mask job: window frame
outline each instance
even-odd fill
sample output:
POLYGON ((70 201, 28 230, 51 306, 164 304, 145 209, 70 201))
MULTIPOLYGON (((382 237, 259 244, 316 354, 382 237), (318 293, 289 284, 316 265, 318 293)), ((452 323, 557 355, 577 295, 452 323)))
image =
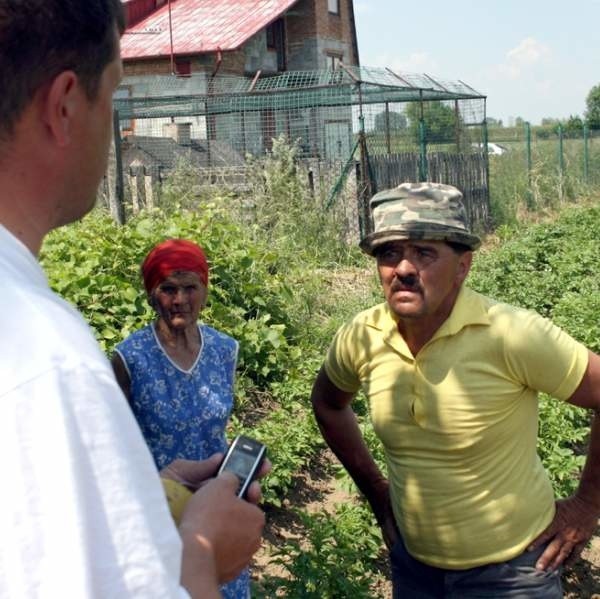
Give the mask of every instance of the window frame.
POLYGON ((343 62, 343 54, 329 51, 326 51, 327 67, 329 70, 336 71, 340 68, 339 64, 343 62))

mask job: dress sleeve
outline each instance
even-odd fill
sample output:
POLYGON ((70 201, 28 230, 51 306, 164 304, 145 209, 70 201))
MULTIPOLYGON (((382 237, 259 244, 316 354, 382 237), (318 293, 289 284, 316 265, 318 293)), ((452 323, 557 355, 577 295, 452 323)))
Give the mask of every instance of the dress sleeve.
POLYGON ((107 367, 105 371, 80 367, 67 369, 58 367, 41 374, 0 397, 0 447, 2 451, 4 480, 0 514, 0 573, 3 591, 10 597, 76 597, 80 599, 116 597, 122 598, 139 597, 153 599, 189 596, 179 584, 181 556, 180 539, 169 512, 154 464, 122 394, 107 367))

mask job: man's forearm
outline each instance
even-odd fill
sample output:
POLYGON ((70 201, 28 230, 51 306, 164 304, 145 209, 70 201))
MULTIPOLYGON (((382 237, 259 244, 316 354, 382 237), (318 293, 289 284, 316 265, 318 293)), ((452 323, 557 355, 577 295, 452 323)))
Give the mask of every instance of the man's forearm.
POLYGON ((593 418, 590 435, 590 441, 586 461, 576 495, 594 509, 600 517, 600 412, 596 411, 593 418))
POLYGON ((182 533, 183 548, 181 576, 181 584, 189 594, 192 599, 223 599, 219 588, 212 549, 207 541, 194 534, 188 534, 182 533))
POLYGON ((331 382, 323 367, 319 373, 313 387, 311 399, 315 416, 325 441, 346 469, 368 501, 381 528, 385 544, 391 549, 398 537, 398 531, 391 504, 388 482, 376 464, 364 440, 351 405, 354 394, 340 389, 331 382))
POLYGON ((328 445, 346 469, 360 490, 369 501, 376 500, 377 495, 383 490, 387 493, 387 481, 383 474, 376 464, 364 441, 354 413, 350 406, 339 408, 330 407, 325 401, 313 401, 315 416, 323 436, 328 445))

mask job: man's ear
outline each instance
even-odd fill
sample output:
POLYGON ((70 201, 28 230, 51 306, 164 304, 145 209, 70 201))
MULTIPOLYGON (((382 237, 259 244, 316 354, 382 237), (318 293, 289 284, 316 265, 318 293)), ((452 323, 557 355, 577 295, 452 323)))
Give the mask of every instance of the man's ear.
POLYGON ((53 79, 48 88, 45 96, 43 110, 43 117, 48 131, 51 136, 60 147, 64 147, 70 143, 73 133, 74 121, 84 95, 79 85, 78 76, 71 70, 62 72, 53 79))
POLYGON ((472 263, 473 255, 473 251, 466 251, 460 255, 457 270, 457 278, 461 284, 466 278, 470 270, 472 263))

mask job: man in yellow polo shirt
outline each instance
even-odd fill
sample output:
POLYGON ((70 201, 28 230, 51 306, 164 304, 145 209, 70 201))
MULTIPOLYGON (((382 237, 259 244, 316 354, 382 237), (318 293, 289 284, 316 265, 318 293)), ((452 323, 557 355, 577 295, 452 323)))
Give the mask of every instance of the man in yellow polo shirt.
POLYGON ((313 388, 312 403, 323 436, 367 498, 380 525, 391 556, 394 598, 561 598, 560 567, 566 559, 576 559, 595 530, 600 513, 600 358, 538 314, 494 301, 463 286, 480 240, 468 230, 461 192, 451 186, 431 183, 407 184, 376 194, 371 201, 374 230, 359 243, 364 251, 375 258, 386 301, 355 316, 337 332, 313 388), (538 418, 537 393, 541 391, 576 405, 596 410, 587 462, 576 495, 555 503, 551 484, 536 453, 538 418), (350 403, 361 388, 367 396, 374 429, 384 446, 389 480, 377 467, 362 438, 350 403))

